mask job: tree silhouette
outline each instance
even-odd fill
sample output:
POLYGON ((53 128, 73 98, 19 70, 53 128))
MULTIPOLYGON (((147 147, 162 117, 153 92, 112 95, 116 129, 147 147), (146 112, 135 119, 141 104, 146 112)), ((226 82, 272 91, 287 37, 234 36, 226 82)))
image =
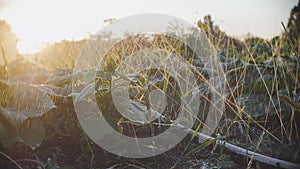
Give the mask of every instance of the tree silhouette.
POLYGON ((233 51, 239 50, 237 51, 242 51, 245 47, 242 42, 235 38, 230 36, 226 35, 226 33, 221 30, 219 26, 214 24, 210 15, 208 15, 204 17, 203 21, 199 20, 198 22, 198 26, 206 35, 210 41, 214 46, 217 50, 224 50, 225 53, 222 53, 228 57, 234 57, 235 55, 233 51))
POLYGON ((299 0, 297 6, 294 7, 291 11, 290 16, 287 27, 289 35, 291 36, 291 39, 296 49, 296 52, 297 50, 299 55, 300 35, 300 2, 299 0))
POLYGON ((6 62, 9 63, 17 59, 18 54, 17 47, 17 40, 16 35, 12 32, 11 27, 6 21, 2 20, 0 20, 0 66, 5 64, 6 62))

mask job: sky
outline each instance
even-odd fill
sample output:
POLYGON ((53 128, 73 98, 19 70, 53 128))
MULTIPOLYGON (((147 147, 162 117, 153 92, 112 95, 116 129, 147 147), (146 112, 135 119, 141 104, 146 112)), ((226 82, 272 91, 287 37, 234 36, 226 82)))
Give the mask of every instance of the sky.
POLYGON ((203 19, 204 16, 210 14, 217 25, 228 34, 237 37, 241 37, 249 33, 253 35, 269 39, 280 34, 283 30, 281 22, 287 23, 291 9, 297 4, 298 0, 104 0, 93 1, 91 0, 78 1, 70 0, 50 0, 46 1, 40 0, 0 0, 0 19, 5 20, 11 25, 13 31, 19 39, 18 48, 20 53, 31 53, 36 52, 48 44, 60 41, 63 39, 72 40, 79 40, 88 37, 90 33, 95 33, 105 26, 104 20, 110 18, 120 19, 131 15, 145 13, 160 13, 175 16, 195 25, 199 19, 203 19))

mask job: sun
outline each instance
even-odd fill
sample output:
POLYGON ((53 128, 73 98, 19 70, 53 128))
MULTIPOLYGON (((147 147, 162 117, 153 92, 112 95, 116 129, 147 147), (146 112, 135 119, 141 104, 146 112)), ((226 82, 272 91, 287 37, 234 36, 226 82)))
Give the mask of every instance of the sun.
POLYGON ((99 28, 99 26, 92 25, 91 22, 84 12, 76 11, 82 8, 80 4, 72 3, 72 9, 67 11, 65 7, 70 5, 70 1, 40 1, 36 0, 20 1, 16 0, 14 1, 9 1, 9 4, 2 10, 0 19, 4 18, 11 27, 13 32, 15 33, 18 39, 18 43, 17 45, 19 53, 24 54, 36 53, 46 46, 47 44, 51 44, 60 41, 64 39, 69 40, 77 40, 82 39, 88 37, 88 33, 92 31, 95 32, 94 30, 89 30, 89 28, 99 28), (82 23, 78 22, 77 18, 88 18, 82 23))
POLYGON ((45 14, 44 13, 40 13, 40 20, 38 16, 36 16, 37 12, 33 12, 36 10, 33 5, 37 2, 32 0, 31 0, 33 3, 21 1, 13 0, 15 1, 7 1, 1 12, 1 19, 5 20, 10 26, 12 31, 16 35, 17 39, 17 44, 18 52, 22 54, 26 54, 38 52, 43 46, 43 37, 38 29, 40 21, 45 17, 41 16, 45 14))

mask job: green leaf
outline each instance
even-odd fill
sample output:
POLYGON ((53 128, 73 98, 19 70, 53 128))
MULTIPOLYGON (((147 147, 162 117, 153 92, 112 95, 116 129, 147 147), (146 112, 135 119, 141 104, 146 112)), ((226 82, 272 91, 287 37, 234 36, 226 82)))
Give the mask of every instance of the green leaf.
POLYGON ((27 120, 26 121, 16 126, 8 126, 3 123, 0 122, 0 141, 3 146, 7 148, 12 147, 17 141, 22 142, 26 144, 31 148, 34 150, 35 149, 40 146, 45 136, 45 131, 42 123, 40 119, 36 118, 31 119, 27 120))
POLYGON ((81 81, 81 83, 87 84, 92 82, 95 78, 97 73, 95 70, 80 70, 75 72, 71 69, 65 69, 59 68, 61 69, 57 69, 52 76, 50 76, 46 83, 50 83, 55 85, 58 86, 64 85, 65 83, 76 82, 81 81))
POLYGON ((17 135, 18 141, 23 142, 29 146, 34 150, 35 148, 39 147, 43 140, 45 136, 45 131, 42 123, 40 119, 38 118, 32 118, 22 123, 16 128, 17 130, 17 135))
POLYGON ((10 126, 8 125, 6 125, 0 121, 0 141, 3 146, 7 148, 8 148, 14 145, 16 141, 18 141, 17 137, 16 136, 16 130, 10 126))
POLYGON ((147 122, 149 117, 151 120, 151 121, 156 119, 160 116, 155 111, 151 109, 152 110, 148 111, 146 106, 138 102, 131 100, 128 99, 122 96, 119 95, 114 98, 115 104, 118 108, 118 110, 122 110, 124 114, 126 114, 128 118, 132 121, 139 124, 143 124, 147 122), (150 117, 147 116, 149 115, 148 113, 150 112, 150 117))
POLYGON ((11 99, 8 103, 6 108, 1 112, 6 118, 10 123, 16 125, 21 123, 28 119, 28 118, 39 117, 41 116, 52 109, 55 108, 55 105, 47 94, 39 90, 35 87, 29 85, 20 84, 13 86, 13 99, 11 99))
POLYGON ((75 96, 77 97, 74 97, 74 103, 76 103, 84 99, 95 96, 96 91, 95 88, 95 83, 92 83, 88 85, 83 88, 78 95, 75 96))
POLYGON ((40 90, 40 91, 45 93, 49 95, 50 96, 61 97, 68 96, 69 93, 66 91, 64 91, 62 87, 55 86, 49 85, 35 85, 36 88, 40 90))
POLYGON ((288 113, 292 111, 290 105, 281 98, 277 96, 273 96, 270 98, 269 96, 261 94, 244 94, 239 97, 235 99, 236 102, 239 107, 245 107, 245 112, 251 116, 254 117, 258 117, 266 115, 266 114, 273 115, 280 112, 284 112, 288 113))

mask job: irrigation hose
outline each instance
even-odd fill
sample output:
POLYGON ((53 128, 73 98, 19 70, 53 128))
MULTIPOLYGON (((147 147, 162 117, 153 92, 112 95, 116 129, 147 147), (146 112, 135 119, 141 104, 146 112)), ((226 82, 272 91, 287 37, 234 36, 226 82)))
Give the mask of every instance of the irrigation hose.
MULTIPOLYGON (((270 165, 276 166, 278 167, 279 166, 283 168, 290 169, 300 169, 300 164, 295 163, 267 156, 248 150, 224 141, 222 140, 217 140, 216 143, 223 146, 230 151, 244 156, 249 158, 253 158, 253 160, 270 165)), ((196 132, 196 137, 203 140, 210 140, 217 139, 215 138, 199 132, 197 132, 192 129, 186 127, 180 124, 176 123, 174 123, 175 126, 184 130, 190 134, 194 134, 196 132)))
MULTIPOLYGON (((166 120, 166 119, 163 115, 156 111, 152 109, 151 110, 156 117, 158 116, 164 121, 169 121, 173 126, 178 127, 178 128, 183 130, 189 134, 193 135, 195 132, 197 138, 204 141, 207 140, 207 141, 212 140, 217 140, 215 143, 224 147, 230 151, 252 159, 259 162, 278 167, 289 169, 300 169, 300 164, 295 163, 275 158, 260 154, 246 149, 233 144, 227 142, 202 133, 198 132, 183 125, 179 123, 177 123, 172 120, 166 120)), ((144 110, 146 109, 144 105, 140 104, 139 102, 131 101, 131 103, 135 106, 139 107, 144 110)))

